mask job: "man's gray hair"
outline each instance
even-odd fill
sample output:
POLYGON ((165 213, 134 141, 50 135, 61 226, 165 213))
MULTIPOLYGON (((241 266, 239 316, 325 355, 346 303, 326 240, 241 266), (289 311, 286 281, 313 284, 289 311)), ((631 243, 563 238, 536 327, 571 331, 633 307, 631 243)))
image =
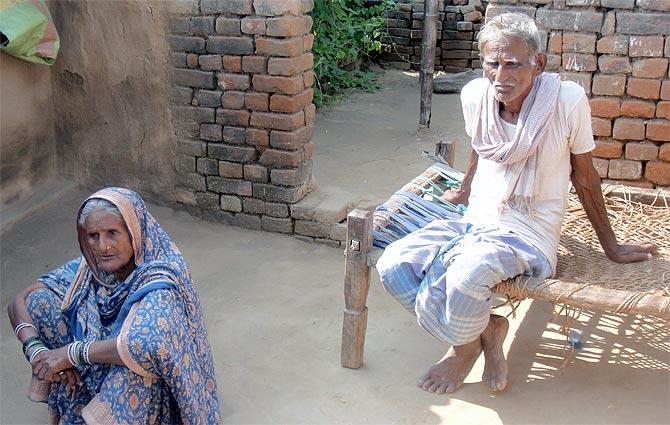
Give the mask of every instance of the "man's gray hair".
POLYGON ((525 14, 517 13, 503 13, 487 21, 478 36, 479 48, 480 52, 483 52, 485 44, 496 39, 514 37, 521 39, 526 43, 529 53, 533 58, 538 54, 544 51, 544 47, 541 42, 540 32, 532 19, 525 14))
POLYGON ((95 211, 100 211, 114 215, 118 217, 122 220, 124 220, 122 215, 120 211, 114 204, 107 200, 99 198, 92 198, 86 202, 81 211, 80 216, 78 221, 78 225, 83 227, 87 218, 95 211))

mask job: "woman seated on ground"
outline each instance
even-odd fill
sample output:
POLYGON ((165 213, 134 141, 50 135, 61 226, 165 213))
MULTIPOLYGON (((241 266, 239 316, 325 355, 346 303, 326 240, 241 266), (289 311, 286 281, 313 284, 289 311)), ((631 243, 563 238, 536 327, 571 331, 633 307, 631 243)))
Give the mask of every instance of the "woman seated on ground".
POLYGON ((80 208, 77 220, 78 237, 82 255, 41 278, 18 294, 8 308, 10 321, 32 367, 33 376, 28 395, 34 401, 48 402, 50 419, 53 423, 192 423, 212 424, 220 421, 213 361, 199 301, 189 271, 179 250, 147 210, 141 198, 129 189, 109 188, 93 194, 80 208))

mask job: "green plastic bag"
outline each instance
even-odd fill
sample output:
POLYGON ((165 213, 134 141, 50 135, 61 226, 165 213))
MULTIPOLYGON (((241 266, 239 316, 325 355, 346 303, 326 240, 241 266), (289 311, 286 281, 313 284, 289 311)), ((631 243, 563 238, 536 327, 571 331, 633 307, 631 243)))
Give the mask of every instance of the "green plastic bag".
POLYGON ((21 59, 38 64, 52 65, 55 61, 60 45, 60 40, 53 21, 44 1, 45 0, 0 0, 0 50, 21 59))

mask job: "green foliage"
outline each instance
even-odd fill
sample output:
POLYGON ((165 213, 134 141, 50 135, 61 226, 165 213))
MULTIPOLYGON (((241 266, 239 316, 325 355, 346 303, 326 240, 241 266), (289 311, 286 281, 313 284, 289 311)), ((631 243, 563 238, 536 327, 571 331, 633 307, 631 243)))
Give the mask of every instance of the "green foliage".
POLYGON ((373 73, 361 70, 359 64, 364 60, 381 51, 381 39, 386 27, 383 11, 396 5, 393 0, 368 1, 364 0, 315 0, 312 15, 315 38, 313 48, 315 81, 314 90, 314 102, 319 107, 333 102, 349 89, 360 88, 371 90, 376 89, 377 85, 373 73))

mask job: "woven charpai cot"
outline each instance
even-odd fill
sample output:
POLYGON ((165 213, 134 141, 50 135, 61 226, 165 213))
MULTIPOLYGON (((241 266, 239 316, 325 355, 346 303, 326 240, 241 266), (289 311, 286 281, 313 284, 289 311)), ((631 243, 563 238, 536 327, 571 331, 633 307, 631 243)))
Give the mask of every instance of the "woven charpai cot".
MULTIPOLYGON (((637 263, 621 264, 612 261, 605 256, 594 231, 576 195, 570 192, 563 224, 559 249, 556 277, 545 281, 532 289, 526 287, 527 279, 520 277, 503 282, 496 287, 496 291, 512 300, 527 298, 532 298, 615 313, 637 313, 670 319, 670 199, 666 198, 667 192, 659 190, 649 204, 633 201, 631 195, 635 188, 604 187, 605 199, 610 222, 619 242, 653 242, 658 248, 658 252, 651 260, 637 263)), ((417 196, 440 207, 446 207, 439 200, 440 192, 454 185, 452 180, 459 177, 459 173, 445 166, 437 165, 431 167, 397 192, 374 215, 375 245, 382 247, 395 236, 400 236, 403 230, 410 230, 402 223, 424 221, 435 215, 432 211, 421 210, 418 220, 412 202, 417 196)), ((444 214, 458 213, 458 207, 447 205, 444 214)), ((378 258, 380 251, 370 254, 378 258)))

